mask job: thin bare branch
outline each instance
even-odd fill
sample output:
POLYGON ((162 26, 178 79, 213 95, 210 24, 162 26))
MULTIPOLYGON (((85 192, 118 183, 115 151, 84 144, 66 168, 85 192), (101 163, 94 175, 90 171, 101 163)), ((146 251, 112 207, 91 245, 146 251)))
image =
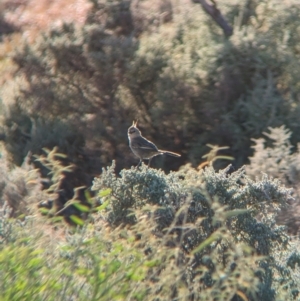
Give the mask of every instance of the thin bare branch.
POLYGON ((227 37, 231 36, 233 33, 233 29, 228 23, 223 16, 220 11, 217 7, 215 0, 211 0, 209 1, 213 4, 209 4, 206 0, 191 0, 195 3, 199 3, 203 7, 204 11, 210 15, 219 26, 223 29, 224 33, 227 37))

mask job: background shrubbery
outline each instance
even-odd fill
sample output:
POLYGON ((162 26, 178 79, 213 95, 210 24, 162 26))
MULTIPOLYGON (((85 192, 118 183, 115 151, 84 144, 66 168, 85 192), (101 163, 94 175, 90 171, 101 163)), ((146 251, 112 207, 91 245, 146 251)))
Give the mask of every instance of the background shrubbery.
POLYGON ((206 150, 206 143, 229 145, 237 167, 244 164, 250 154, 251 137, 257 138, 269 127, 285 125, 293 132, 293 143, 299 141, 299 96, 297 67, 299 63, 298 44, 299 6, 260 1, 240 2, 219 6, 230 24, 234 24, 234 34, 228 39, 224 38, 223 33, 202 10, 201 6, 190 3, 179 5, 171 1, 153 3, 128 1, 94 1, 84 26, 73 24, 66 25, 39 36, 34 43, 22 45, 13 55, 13 61, 19 67, 13 81, 1 88, 5 114, 1 125, 6 143, 16 163, 21 164, 29 149, 36 153, 43 147, 58 146, 89 175, 99 172, 100 167, 116 159, 118 171, 137 162, 128 150, 126 132, 133 119, 137 119, 145 135, 156 142, 162 148, 170 148, 183 154, 181 161, 164 158, 156 159, 156 164, 166 170, 176 169, 184 163, 198 164, 206 150), (85 156, 84 163, 76 162, 80 153, 85 156))
MULTIPOLYGON (((19 19, 16 7, 20 4, 3 1, 0 14, 0 138, 2 142, 0 192, 0 265, 4 267, 0 274, 0 293, 3 300, 34 298, 38 300, 110 300, 126 298, 133 300, 288 300, 298 299, 299 289, 298 263, 299 196, 300 88, 299 61, 300 7, 297 1, 231 1, 217 4, 228 23, 233 26, 233 34, 228 38, 198 4, 187 1, 115 1, 97 0, 84 3, 78 20, 53 27, 49 16, 38 23, 42 31, 30 21, 31 0, 26 0, 22 5, 27 8, 27 18, 19 19), (181 159, 161 156, 152 161, 154 169, 133 169, 137 161, 128 147, 127 128, 137 119, 144 135, 162 148, 181 153, 181 159), (229 161, 202 162, 208 145, 227 146, 221 154, 235 158, 230 168, 224 169, 229 161), (64 230, 60 215, 82 228, 64 230), (200 164, 207 169, 193 169, 200 164), (20 219, 10 221, 11 215, 20 219)), ((33 21, 37 11, 31 11, 33 21)), ((65 20, 73 20, 67 14, 65 20)))

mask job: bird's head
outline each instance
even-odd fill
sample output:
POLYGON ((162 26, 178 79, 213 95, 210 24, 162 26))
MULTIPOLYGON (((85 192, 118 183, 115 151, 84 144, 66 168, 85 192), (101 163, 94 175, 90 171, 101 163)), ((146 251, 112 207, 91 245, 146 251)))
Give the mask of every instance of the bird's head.
POLYGON ((137 127, 137 121, 135 122, 134 120, 132 126, 128 128, 128 134, 129 138, 133 138, 139 136, 141 136, 141 132, 140 131, 137 127))

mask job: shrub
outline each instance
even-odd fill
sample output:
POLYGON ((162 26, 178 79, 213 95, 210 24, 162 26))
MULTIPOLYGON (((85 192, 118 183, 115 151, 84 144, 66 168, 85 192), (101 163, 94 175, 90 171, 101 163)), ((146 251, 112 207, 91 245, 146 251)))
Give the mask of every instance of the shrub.
POLYGON ((3 300, 21 299, 26 300, 113 300, 117 299, 146 300, 292 300, 297 297, 299 286, 297 267, 299 256, 297 241, 292 242, 283 229, 274 222, 275 211, 280 209, 291 198, 290 191, 276 181, 265 176, 262 180, 250 181, 242 168, 231 174, 226 169, 216 173, 211 167, 198 171, 186 166, 178 172, 166 175, 161 170, 149 169, 144 165, 139 169, 122 170, 120 178, 116 176, 113 165, 105 169, 101 177, 95 179, 94 186, 102 205, 93 208, 99 212, 89 215, 89 223, 74 229, 65 229, 59 224, 52 228, 50 221, 37 216, 29 216, 22 221, 9 219, 9 210, 4 207, 0 212, 0 295, 3 300))
POLYGON ((46 196, 42 189, 42 179, 38 170, 34 168, 32 164, 30 164, 28 157, 20 167, 12 165, 8 158, 8 154, 2 146, 0 161, 1 176, 0 185, 0 207, 4 206, 4 204, 11 208, 10 215, 16 217, 22 215, 24 216, 33 212, 37 205, 37 201, 42 202, 46 200, 46 196))
POLYGON ((294 200, 289 202, 289 206, 280 212, 278 219, 279 222, 288 226, 289 232, 296 233, 299 231, 299 224, 298 219, 300 195, 299 185, 300 179, 300 166, 299 162, 300 158, 299 153, 299 143, 297 148, 293 147, 290 141, 293 133, 284 126, 276 128, 269 128, 268 132, 264 132, 264 138, 253 139, 255 144, 253 145, 254 153, 252 157, 250 157, 250 164, 246 166, 247 175, 254 179, 260 177, 262 173, 267 173, 280 180, 284 185, 292 187, 294 200))
MULTIPOLYGON (((17 220, 10 220, 4 217, 0 222, 0 226, 4 224, 9 228, 9 239, 0 241, 0 294, 1 300, 85 300, 115 300, 130 294, 137 300, 141 300, 145 293, 141 290, 132 291, 138 281, 142 279, 147 267, 152 263, 144 262, 142 254, 138 250, 134 251, 127 245, 122 245, 117 241, 109 241, 107 237, 95 236, 93 230, 82 229, 71 235, 61 235, 62 229, 58 226, 56 230, 52 228, 43 221, 37 218, 30 218, 19 224, 17 220)), ((4 234, 2 226, 0 227, 0 237, 4 234)))
POLYGON ((115 163, 103 171, 102 175, 94 180, 93 189, 99 191, 110 188, 111 192, 107 209, 101 216, 113 226, 130 224, 134 232, 145 253, 155 254, 160 251, 156 248, 157 243, 168 251, 171 257, 166 257, 164 267, 159 266, 155 275, 160 288, 159 292, 170 292, 161 299, 182 298, 180 287, 188 288, 189 294, 186 299, 200 300, 204 299, 229 300, 243 296, 249 300, 275 300, 285 297, 292 299, 297 286, 291 275, 291 271, 275 256, 280 252, 287 252, 289 239, 282 226, 275 225, 276 212, 285 206, 291 198, 291 191, 280 185, 279 181, 264 175, 261 180, 253 181, 245 175, 244 168, 229 174, 230 167, 217 173, 211 167, 198 171, 186 166, 179 171, 165 175, 163 171, 148 168, 144 165, 139 169, 122 170, 119 178, 114 174, 115 163), (178 275, 178 282, 163 280, 172 271, 173 275, 178 275), (169 260, 175 264, 170 266, 169 260))

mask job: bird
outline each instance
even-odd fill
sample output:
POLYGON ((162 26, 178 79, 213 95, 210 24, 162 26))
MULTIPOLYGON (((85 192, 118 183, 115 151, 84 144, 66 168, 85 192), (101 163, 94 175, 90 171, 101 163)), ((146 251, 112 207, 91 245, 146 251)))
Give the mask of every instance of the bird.
POLYGON ((142 136, 141 132, 137 127, 137 122, 133 121, 132 125, 128 128, 128 133, 129 145, 133 153, 140 159, 139 163, 137 167, 141 164, 144 159, 148 159, 149 160, 148 165, 148 167, 150 167, 151 159, 156 156, 165 154, 171 156, 177 157, 181 157, 181 155, 177 153, 172 152, 158 149, 156 145, 142 136))

